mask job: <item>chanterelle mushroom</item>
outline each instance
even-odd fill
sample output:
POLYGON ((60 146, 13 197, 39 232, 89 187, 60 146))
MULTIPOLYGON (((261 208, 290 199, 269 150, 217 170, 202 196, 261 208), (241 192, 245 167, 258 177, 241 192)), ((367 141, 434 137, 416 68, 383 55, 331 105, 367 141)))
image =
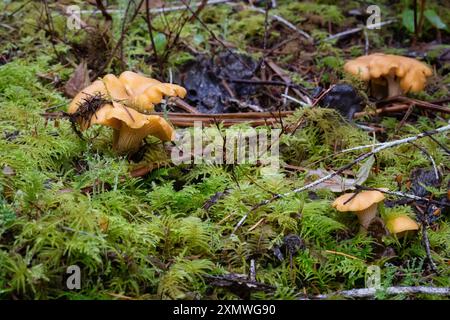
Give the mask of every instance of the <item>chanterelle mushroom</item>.
POLYGON ((164 95, 171 96, 178 96, 182 98, 186 95, 186 91, 183 87, 173 84, 163 83, 157 80, 146 77, 130 71, 126 71, 121 74, 119 78, 111 74, 106 75, 101 79, 97 80, 77 94, 69 106, 69 113, 73 113, 77 106, 90 96, 99 93, 109 98, 113 101, 113 105, 119 103, 140 111, 153 111, 154 104, 160 103, 164 95))
POLYGON ((157 80, 145 77, 136 73, 129 71, 125 71, 120 75, 119 79, 125 87, 128 94, 133 98, 131 102, 137 110, 146 110, 153 111, 153 104, 160 103, 164 95, 171 96, 178 96, 182 98, 187 94, 186 89, 178 85, 163 83, 157 80))
POLYGON ((425 88, 427 77, 432 76, 432 69, 425 64, 415 59, 401 56, 379 53, 369 55, 356 58, 347 62, 343 67, 346 72, 358 77, 364 81, 371 81, 372 95, 378 98, 396 96, 410 92, 419 92, 425 88))
POLYGON ((419 230, 419 226, 416 221, 405 215, 401 216, 400 216, 389 218, 387 219, 386 226, 390 233, 395 235, 399 238, 403 237, 406 233, 413 231, 419 230))
POLYGON ((377 213, 377 204, 385 198, 382 192, 376 191, 363 191, 356 194, 354 193, 347 193, 342 195, 336 199, 333 203, 333 207, 342 212, 352 212, 356 214, 358 218, 360 225, 360 230, 362 231, 367 230, 371 222, 375 217, 377 213))
POLYGON ((113 147, 118 153, 128 153, 137 151, 146 136, 152 135, 164 141, 173 140, 174 136, 174 130, 161 116, 141 114, 139 109, 152 110, 153 104, 161 101, 163 95, 184 96, 185 92, 184 88, 176 85, 164 84, 156 80, 148 78, 129 72, 123 74, 118 78, 113 75, 107 75, 96 81, 76 95, 69 107, 68 111, 79 125, 82 131, 95 124, 105 125, 114 128, 113 147), (127 81, 130 76, 145 81, 146 85, 140 84, 136 81, 127 81), (146 95, 146 101, 139 100, 139 95, 146 95), (141 101, 140 106, 135 106, 136 100, 141 101), (151 92, 157 92, 153 97, 151 92))

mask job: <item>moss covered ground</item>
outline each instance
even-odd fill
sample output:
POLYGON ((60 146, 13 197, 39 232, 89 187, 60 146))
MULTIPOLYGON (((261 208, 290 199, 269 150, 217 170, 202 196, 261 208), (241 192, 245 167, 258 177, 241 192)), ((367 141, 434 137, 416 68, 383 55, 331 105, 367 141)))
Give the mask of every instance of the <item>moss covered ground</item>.
MULTIPOLYGON (((334 170, 350 162, 364 151, 332 155, 343 149, 415 135, 448 124, 448 115, 418 111, 400 125, 403 115, 364 116, 363 123, 377 123, 384 131, 373 134, 344 119, 335 110, 323 108, 301 108, 292 103, 295 114, 283 120, 283 125, 294 125, 303 118, 302 126, 294 133, 283 134, 280 139, 281 167, 276 175, 267 176, 260 165, 173 165, 159 142, 149 141, 147 153, 139 163, 115 154, 111 147, 111 131, 103 126, 90 129, 81 141, 67 119, 48 119, 42 113, 67 110, 70 99, 64 95, 63 87, 82 58, 88 60, 90 70, 116 73, 128 69, 166 79, 198 54, 208 54, 220 48, 211 31, 235 50, 260 59, 266 33, 266 47, 271 48, 294 33, 278 22, 269 22, 269 32, 265 32, 265 16, 248 10, 248 4, 207 6, 198 15, 209 30, 196 19, 187 20, 177 39, 168 30, 190 12, 185 10, 153 17, 154 34, 160 59, 165 58, 164 64, 157 65, 151 46, 145 19, 141 15, 131 22, 123 43, 123 60, 114 57, 102 71, 101 66, 120 39, 123 17, 115 13, 104 44, 85 31, 73 32, 65 28, 66 20, 53 2, 48 5, 52 22, 50 29, 43 2, 7 1, 0 4, 0 209, 0 299, 239 299, 239 294, 210 284, 209 277, 230 274, 249 274, 251 261, 256 264, 256 281, 272 286, 272 290, 251 292, 251 299, 293 299, 365 286, 367 268, 373 264, 381 268, 381 286, 450 286, 450 223, 448 209, 443 208, 427 226, 431 256, 438 270, 431 269, 420 231, 400 240, 391 235, 375 236, 358 232, 358 223, 354 215, 337 212, 331 205, 338 194, 326 189, 310 190, 283 198, 254 210, 234 234, 236 223, 259 202, 302 186, 315 179, 306 173, 314 169, 334 170), (73 291, 65 287, 66 269, 77 264, 82 270, 82 289, 73 291), (143 163, 155 168, 145 176, 134 177, 129 174, 143 163), (299 246, 289 246, 289 237, 300 240, 299 246), (277 248, 284 259, 276 256, 277 248)), ((439 186, 427 188, 433 199, 447 199, 450 180, 449 154, 440 145, 450 148, 448 132, 410 143, 378 153, 364 186, 410 192, 411 173, 417 169, 432 169, 429 156, 433 157, 442 178, 439 186)), ((343 61, 364 54, 364 41, 348 40, 307 44, 300 37, 280 47, 271 58, 297 82, 308 89, 337 83, 345 79, 342 69, 343 61)), ((335 1, 301 2, 284 0, 272 11, 319 39, 358 25, 357 21, 346 14, 358 1, 341 1, 346 5, 330 4, 335 1)), ((404 54, 409 50, 412 34, 400 39, 399 33, 407 34, 401 22, 369 33, 371 52, 393 52, 404 54)), ((425 101, 435 101, 449 97, 449 65, 436 61, 446 47, 437 45, 424 59, 435 68, 435 76, 425 92, 412 96, 425 101)), ((397 197, 387 196, 390 204, 380 205, 381 216, 405 214, 415 219, 417 212, 413 204, 402 204, 397 197)), ((380 0, 383 16, 401 19, 401 10, 408 4, 404 1, 392 7, 380 0)), ((440 299, 432 295, 387 296, 380 289, 376 299, 440 299)), ((435 38, 435 29, 427 25, 420 41, 427 44, 435 38)), ((100 31, 106 23, 102 15, 88 21, 100 31)), ((449 26, 450 7, 439 13, 449 26)), ((348 174, 356 173, 365 163, 358 163, 348 174)), ((94 10, 95 6, 79 2, 84 9, 94 10)), ((449 39, 448 31, 441 30, 443 39, 449 39)), ((116 5, 121 9, 127 6, 119 1, 116 5)), ((281 98, 282 90, 273 94, 281 98)), ((430 7, 439 5, 430 0, 430 7)))

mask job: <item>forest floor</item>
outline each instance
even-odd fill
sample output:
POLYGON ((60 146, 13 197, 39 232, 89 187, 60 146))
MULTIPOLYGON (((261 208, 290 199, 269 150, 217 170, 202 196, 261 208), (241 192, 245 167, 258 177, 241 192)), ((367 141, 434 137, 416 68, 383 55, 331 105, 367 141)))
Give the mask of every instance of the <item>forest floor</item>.
POLYGON ((344 291, 365 288, 371 271, 379 271, 380 289, 368 296, 379 299, 447 299, 450 283, 450 131, 433 132, 450 124, 450 7, 442 1, 426 1, 428 16, 420 24, 422 31, 415 34, 406 1, 393 5, 386 1, 377 1, 381 11, 381 28, 364 28, 369 15, 359 1, 324 1, 308 2, 278 0, 272 9, 262 1, 199 1, 153 1, 147 9, 144 1, 110 1, 106 9, 95 1, 19 1, 2 1, 0 10, 0 299, 254 299, 359 298, 358 294, 344 291), (195 119, 225 135, 230 128, 268 130, 279 144, 279 168, 275 170, 261 162, 242 164, 175 163, 170 159, 174 146, 149 137, 137 154, 122 156, 112 149, 112 129, 95 125, 79 137, 65 113, 72 98, 90 82, 109 73, 118 75, 128 69, 162 81, 177 83, 188 90, 184 100, 171 98, 156 106, 156 111, 176 127, 177 133, 192 132, 195 119), (390 99, 376 100, 369 95, 366 84, 345 74, 343 67, 345 61, 373 52, 403 55, 423 61, 434 70, 424 91, 390 99), (365 188, 384 188, 386 198, 378 206, 378 217, 362 232, 355 214, 336 211, 332 202, 344 192, 359 192, 365 188), (387 220, 406 215, 417 222, 418 229, 400 237, 387 231, 387 220), (81 269, 81 289, 71 291, 66 284, 70 265, 81 269), (383 143, 410 137, 419 138, 390 147, 383 143), (317 186, 313 182, 328 175, 332 176, 317 186), (412 287, 406 291, 394 291, 392 287, 412 287), (83 11, 77 20, 77 7, 83 11))

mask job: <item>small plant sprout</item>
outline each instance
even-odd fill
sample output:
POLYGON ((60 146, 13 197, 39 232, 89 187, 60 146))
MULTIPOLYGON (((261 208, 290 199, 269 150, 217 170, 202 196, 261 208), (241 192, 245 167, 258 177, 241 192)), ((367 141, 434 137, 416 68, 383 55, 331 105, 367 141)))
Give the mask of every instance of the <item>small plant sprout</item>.
POLYGON ((364 191, 357 193, 347 193, 342 195, 336 199, 333 203, 333 207, 337 210, 341 212, 352 212, 357 215, 359 221, 360 227, 360 232, 365 232, 368 228, 372 220, 376 217, 378 211, 377 204, 385 199, 384 194, 378 191, 364 191))
POLYGON ((133 153, 138 150, 144 138, 149 135, 153 135, 163 141, 173 140, 174 136, 174 130, 170 124, 160 116, 142 114, 140 110, 153 111, 153 104, 161 102, 163 95, 179 96, 183 97, 186 93, 185 89, 177 85, 165 84, 153 79, 149 79, 131 72, 125 72, 118 78, 111 73, 96 81, 76 95, 69 107, 68 111, 73 122, 78 124, 82 132, 95 124, 105 125, 114 128, 113 147, 119 154, 133 153))
POLYGON ((394 55, 376 53, 370 55, 358 57, 358 58, 347 62, 344 66, 345 72, 353 75, 364 81, 371 83, 371 94, 375 97, 380 99, 386 97, 392 97, 404 94, 410 92, 419 92, 423 90, 426 84, 427 77, 433 74, 432 69, 425 64, 415 59, 394 55))

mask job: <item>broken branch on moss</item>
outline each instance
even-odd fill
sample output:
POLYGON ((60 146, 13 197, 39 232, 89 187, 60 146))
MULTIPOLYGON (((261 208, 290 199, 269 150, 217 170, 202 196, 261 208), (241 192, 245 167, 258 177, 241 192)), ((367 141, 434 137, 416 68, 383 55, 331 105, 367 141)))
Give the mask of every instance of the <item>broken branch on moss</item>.
POLYGON ((450 296, 450 288, 446 287, 439 288, 439 287, 412 286, 409 287, 388 287, 385 289, 368 288, 358 289, 354 289, 336 292, 328 294, 324 294, 318 295, 311 297, 311 299, 328 299, 334 296, 338 296, 346 298, 368 298, 375 297, 378 290, 388 295, 413 294, 424 294, 444 296, 450 296))
POLYGON ((449 125, 441 127, 437 129, 421 133, 415 136, 410 137, 398 140, 387 142, 379 146, 371 151, 360 156, 350 163, 340 168, 336 171, 325 176, 315 181, 304 186, 283 194, 277 194, 271 198, 266 200, 262 201, 253 207, 250 211, 245 214, 237 224, 231 234, 233 236, 238 229, 245 221, 250 213, 251 213, 258 208, 273 202, 278 199, 282 198, 298 193, 305 191, 322 183, 340 174, 346 170, 366 159, 385 149, 390 148, 406 143, 417 140, 421 138, 425 137, 439 133, 445 132, 450 130, 450 123, 449 125))

